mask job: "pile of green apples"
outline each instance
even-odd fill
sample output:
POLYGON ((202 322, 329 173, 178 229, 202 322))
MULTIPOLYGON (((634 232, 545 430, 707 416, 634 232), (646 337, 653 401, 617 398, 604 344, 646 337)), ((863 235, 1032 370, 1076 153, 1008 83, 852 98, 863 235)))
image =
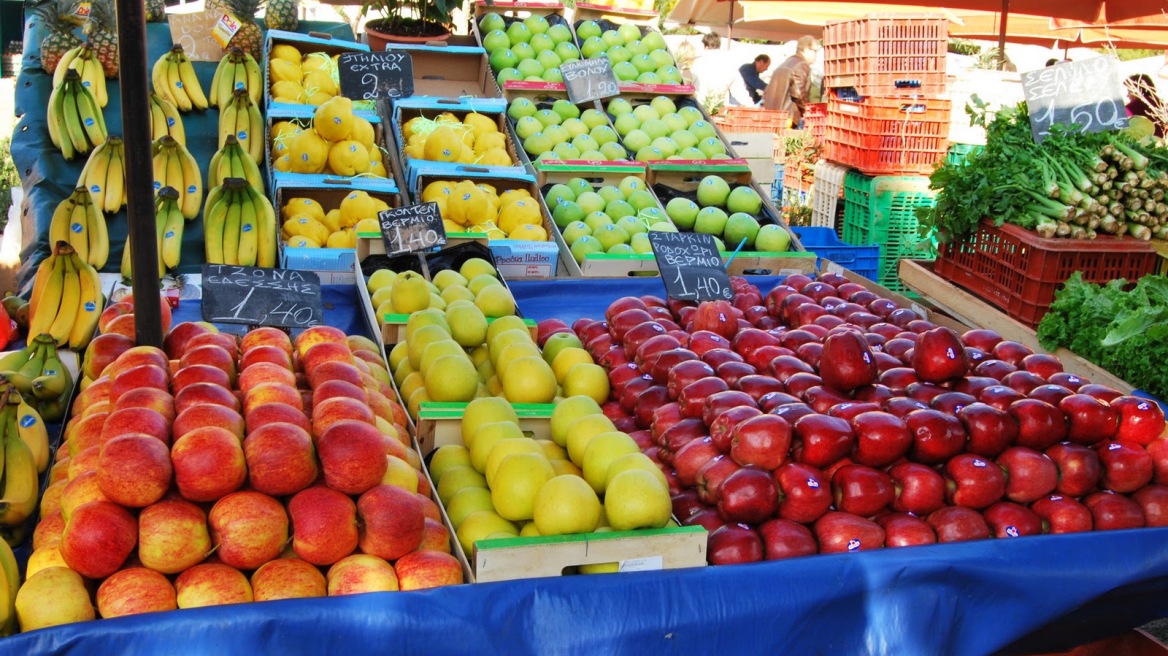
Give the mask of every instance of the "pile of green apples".
POLYGON ((576 263, 582 263, 587 255, 597 253, 620 254, 651 253, 647 232, 651 230, 676 232, 677 228, 673 225, 644 180, 635 176, 626 176, 618 184, 595 187, 584 178, 573 178, 565 182, 551 185, 544 193, 544 200, 576 263))
POLYGON ((512 100, 508 106, 507 115, 524 150, 533 161, 560 160, 625 160, 628 156, 606 115, 597 109, 581 109, 566 99, 556 99, 549 108, 543 108, 529 99, 520 97, 512 100))
POLYGON ((729 182, 717 175, 708 175, 701 180, 696 189, 696 202, 684 195, 678 195, 669 200, 665 208, 666 214, 678 230, 709 234, 714 236, 720 250, 734 250, 745 240, 743 251, 785 252, 789 249, 790 237, 784 228, 775 224, 761 225, 759 218, 762 212, 763 200, 750 185, 737 185, 732 188, 729 182))
POLYGON ((690 106, 677 107, 673 100, 666 96, 657 96, 648 103, 635 106, 627 100, 619 97, 610 100, 605 110, 612 118, 614 128, 628 152, 638 161, 729 159, 726 146, 718 136, 714 126, 706 120, 700 109, 690 106))
POLYGON ((480 19, 479 28, 482 38, 482 46, 488 51, 489 63, 499 84, 513 80, 561 83, 562 79, 559 67, 563 62, 580 60, 580 53, 574 43, 571 30, 566 23, 550 23, 544 16, 534 15, 508 23, 503 17, 495 13, 487 13, 480 19))
POLYGON ((648 84, 662 84, 677 85, 683 83, 682 75, 661 34, 652 30, 643 36, 636 25, 624 24, 614 29, 604 29, 597 21, 585 20, 576 25, 576 32, 580 54, 586 59, 605 57, 611 62, 613 72, 618 81, 648 84))

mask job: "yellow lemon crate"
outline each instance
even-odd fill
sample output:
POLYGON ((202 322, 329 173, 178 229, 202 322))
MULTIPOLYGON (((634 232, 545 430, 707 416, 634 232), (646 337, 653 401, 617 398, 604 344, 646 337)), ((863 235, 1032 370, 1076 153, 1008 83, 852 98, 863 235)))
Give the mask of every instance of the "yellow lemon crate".
POLYGON ((379 209, 400 207, 403 199, 392 179, 329 177, 320 182, 309 181, 298 183, 285 179, 277 186, 273 197, 280 231, 280 261, 283 268, 316 271, 324 284, 351 284, 355 283, 357 224, 361 219, 375 218, 379 209))
POLYGON ((305 34, 280 30, 268 30, 265 35, 262 66, 264 79, 264 100, 266 110, 294 108, 319 105, 328 98, 340 94, 336 57, 347 52, 369 52, 369 47, 365 44, 344 40, 325 33, 315 33, 305 34), (300 57, 300 62, 293 62, 297 53, 300 57))
POLYGON ((500 98, 423 98, 404 99, 393 103, 391 119, 393 137, 407 186, 411 187, 420 168, 431 170, 443 168, 453 170, 460 166, 475 165, 496 173, 522 172, 522 164, 513 141, 507 131, 505 117, 506 102, 500 98))
MULTIPOLYGON (((351 126, 347 139, 329 139, 340 135, 324 127, 324 133, 318 131, 313 117, 318 108, 304 106, 300 107, 272 108, 266 115, 265 136, 265 157, 269 179, 269 187, 273 189, 284 184, 324 183, 331 178, 371 179, 393 181, 390 158, 386 145, 382 121, 376 111, 353 110, 351 126)), ((341 117, 341 124, 347 120, 341 117)))

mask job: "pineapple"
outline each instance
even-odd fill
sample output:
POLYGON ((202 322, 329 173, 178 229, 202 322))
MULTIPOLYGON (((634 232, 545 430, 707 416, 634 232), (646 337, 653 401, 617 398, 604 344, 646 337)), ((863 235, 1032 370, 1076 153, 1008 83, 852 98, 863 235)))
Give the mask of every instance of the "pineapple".
POLYGON ((164 0, 144 0, 145 4, 145 18, 147 22, 166 22, 166 16, 165 12, 166 6, 164 0))
POLYGON ((290 31, 295 31, 298 26, 298 20, 299 0, 269 0, 266 10, 265 19, 266 26, 270 29, 276 29, 290 31))
POLYGON ((88 42, 101 65, 107 78, 117 78, 119 73, 120 59, 117 37, 116 10, 113 0, 92 0, 90 18, 85 27, 88 42))
POLYGON ((261 8, 264 0, 222 0, 223 7, 239 21, 241 27, 228 43, 224 51, 225 55, 234 46, 249 54, 258 61, 262 61, 262 32, 259 26, 255 21, 255 16, 261 8))
POLYGON ((66 52, 80 45, 82 41, 73 32, 76 24, 73 20, 77 6, 77 0, 47 0, 35 6, 33 10, 40 18, 48 33, 42 40, 40 46, 41 65, 47 74, 54 74, 59 61, 66 52))

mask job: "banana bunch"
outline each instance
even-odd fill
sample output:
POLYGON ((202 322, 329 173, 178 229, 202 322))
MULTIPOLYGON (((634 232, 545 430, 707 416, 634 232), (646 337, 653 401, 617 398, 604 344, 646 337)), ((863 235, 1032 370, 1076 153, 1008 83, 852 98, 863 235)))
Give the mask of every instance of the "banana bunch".
POLYGON ((187 57, 181 44, 175 44, 171 50, 157 60, 153 66, 151 77, 154 91, 177 107, 181 112, 187 112, 193 109, 204 110, 208 107, 207 99, 198 80, 191 61, 187 57))
POLYGON ((81 352, 89 342, 97 325, 98 318, 103 309, 103 300, 101 283, 96 269, 78 256, 77 252, 66 242, 57 242, 52 254, 40 264, 35 275, 30 303, 29 345, 42 333, 49 333, 57 346, 66 346, 81 352))
POLYGON ((219 149, 224 148, 228 135, 234 135, 243 148, 255 162, 263 161, 264 153, 264 121, 257 103, 252 100, 247 89, 235 89, 229 103, 221 104, 219 124, 219 149))
POLYGON ((53 145, 60 149, 65 160, 71 160, 79 153, 85 153, 107 141, 107 130, 102 112, 93 93, 83 85, 81 77, 76 70, 68 69, 65 73, 61 84, 56 86, 50 95, 47 111, 48 132, 53 145))
MULTIPOLYGON (((3 395, 3 404, 0 408, 0 432, 3 444, 3 453, 0 459, 2 466, 2 481, 0 485, 0 525, 11 527, 23 525, 31 516, 36 509, 39 489, 39 474, 37 466, 37 455, 25 440, 20 431, 22 420, 20 413, 21 395, 8 386, 3 395)), ((47 467, 48 459, 47 432, 44 441, 44 458, 47 467)), ((8 577, 7 567, 0 566, 8 577)), ((40 443, 39 435, 35 440, 40 443)))
POLYGON ((156 191, 169 186, 177 190, 180 197, 179 206, 185 219, 191 220, 197 217, 203 198, 203 181, 200 169, 195 159, 185 147, 175 139, 167 135, 160 138, 153 143, 152 152, 153 157, 154 187, 156 191))
POLYGON ((246 89, 253 103, 258 104, 262 96, 263 86, 263 79, 259 65, 252 55, 233 45, 217 66, 210 88, 209 105, 219 107, 231 101, 234 91, 238 89, 246 89))
POLYGON ((175 105, 155 92, 151 92, 150 97, 151 123, 152 130, 151 135, 152 141, 156 141, 163 136, 168 135, 185 146, 185 130, 180 113, 175 105))
POLYGON ((41 446, 39 432, 44 429, 44 417, 61 416, 54 410, 58 406, 63 410, 73 389, 73 377, 61 361, 53 338, 48 333, 35 336, 27 347, 0 358, 0 375, 3 379, 0 389, 5 393, 10 391, 9 398, 13 404, 20 404, 19 420, 22 425, 22 437, 26 438, 36 457, 39 471, 43 471, 48 461, 47 436, 41 446))
POLYGON ((106 221, 101 209, 94 201, 87 187, 77 186, 72 194, 59 204, 52 215, 49 231, 49 242, 54 244, 60 241, 68 242, 81 258, 99 270, 106 264, 109 252, 109 239, 106 221))
POLYGON ((275 211, 269 200, 245 179, 230 177, 209 192, 204 212, 205 254, 207 263, 265 267, 270 268, 276 266, 277 238, 275 211))
POLYGON ((81 78, 82 84, 92 92, 99 106, 104 108, 108 103, 108 98, 105 73, 101 63, 96 57, 92 48, 86 43, 69 50, 62 59, 54 73, 54 86, 59 86, 64 79, 66 72, 71 69, 77 71, 81 78))
POLYGON ((10 291, 8 291, 0 302, 8 315, 12 319, 16 322, 18 329, 23 330, 27 330, 28 324, 29 304, 25 299, 10 291))
MULTIPOLYGON (((156 230, 158 261, 158 274, 160 278, 165 275, 167 267, 176 267, 179 262, 184 221, 184 216, 180 207, 181 192, 170 186, 164 186, 157 193, 155 203, 156 230)), ((130 280, 132 276, 131 247, 128 238, 121 262, 121 274, 126 280, 130 280)))
POLYGON ((86 187, 92 196, 93 203, 106 213, 117 213, 126 203, 124 152, 124 144, 120 137, 111 136, 102 144, 93 150, 79 177, 77 185, 86 187))
MULTIPOLYGON (((19 566, 8 540, 7 535, 4 540, 0 540, 0 574, 3 574, 4 581, 0 583, 0 636, 7 636, 15 634, 18 629, 15 607, 15 599, 21 583, 19 566)), ((20 539, 11 539, 16 544, 21 544, 24 536, 24 531, 18 531, 20 539)))
POLYGON ((254 187, 262 193, 264 186, 263 179, 259 167, 248 151, 244 149, 234 134, 228 134, 225 139, 224 145, 212 156, 209 167, 207 186, 212 187, 220 186, 223 180, 230 177, 244 178, 254 187))

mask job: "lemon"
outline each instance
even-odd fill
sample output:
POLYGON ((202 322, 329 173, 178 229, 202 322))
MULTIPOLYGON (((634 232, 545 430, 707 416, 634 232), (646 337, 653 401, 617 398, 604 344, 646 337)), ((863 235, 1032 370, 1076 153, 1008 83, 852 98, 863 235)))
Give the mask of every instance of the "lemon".
POLYGON ((273 140, 284 138, 286 136, 291 136, 303 130, 302 126, 290 121, 278 121, 273 124, 270 130, 273 140))
POLYGON ((502 133, 496 132, 481 132, 476 135, 473 149, 477 154, 482 154, 491 149, 497 149, 502 150, 506 155, 506 144, 505 137, 502 133))
POLYGON ((325 213, 324 219, 321 221, 330 232, 336 232, 342 230, 345 226, 342 224, 340 210, 334 208, 325 213))
MULTIPOLYGON (((473 445, 474 437, 479 427, 490 423, 505 422, 518 423, 518 417, 513 407, 504 399, 492 397, 472 400, 464 410, 460 426, 464 444, 469 448, 473 445)), ((480 362, 475 362, 476 366, 480 362)))
POLYGON ((310 93, 310 97, 320 96, 324 96, 325 100, 321 102, 322 105, 332 99, 332 97, 338 97, 339 90, 338 85, 330 73, 322 69, 316 69, 305 72, 302 82, 302 86, 310 93))
POLYGON ((285 154, 274 159, 273 166, 278 172, 288 172, 292 171, 292 164, 290 155, 285 154))
POLYGON ((302 57, 302 55, 296 47, 289 44, 274 44, 269 54, 270 60, 278 59, 296 63, 299 67, 302 57))
POLYGON ((355 232, 360 233, 370 233, 375 235, 379 234, 380 230, 379 224, 376 219, 368 218, 360 220, 354 228, 355 232))
POLYGON ((354 121, 352 102, 349 98, 342 96, 336 96, 315 109, 313 117, 313 128, 325 139, 332 142, 342 142, 350 139, 354 121))
POLYGON ((441 180, 428 183, 422 192, 421 197, 422 202, 433 202, 442 197, 449 197, 452 193, 452 189, 455 183, 444 180, 441 180))
POLYGON ((464 117, 462 121, 465 125, 472 126, 478 134, 493 133, 498 133, 499 131, 496 118, 475 112, 470 112, 464 117))
POLYGON ((293 236, 287 240, 286 244, 290 247, 297 248, 321 248, 322 244, 308 237, 302 236, 293 236))
POLYGON ((376 219, 377 212, 375 199, 363 190, 354 190, 347 194, 340 204, 339 209, 342 226, 347 227, 355 226, 358 221, 367 218, 376 219))
POLYGON ((504 396, 513 403, 551 403, 555 397, 557 390, 556 380, 550 368, 539 355, 518 358, 506 364, 507 377, 502 381, 504 396))
POLYGON ((299 173, 309 173, 314 174, 323 172, 329 153, 329 144, 315 130, 303 130, 288 139, 285 143, 289 152, 292 171, 299 173))
POLYGON ((281 229, 291 236, 301 236, 309 238, 318 243, 323 243, 327 241, 330 234, 329 229, 322 223, 308 216, 297 216, 284 222, 281 229))
POLYGON ((514 163, 509 153, 503 147, 492 147, 484 150, 480 156, 476 158, 475 163, 487 166, 512 166, 514 163))
POLYGON ((288 200, 281 209, 281 217, 286 220, 296 216, 307 216, 315 219, 319 221, 323 221, 326 213, 322 205, 314 199, 303 197, 296 197, 288 200))
POLYGON ((472 219, 486 204, 486 194, 479 188, 469 181, 463 181, 455 184, 446 203, 447 213, 443 217, 461 225, 467 225, 472 223, 472 219))
POLYGON ((380 152, 376 147, 376 133, 372 124, 367 120, 361 116, 353 115, 353 123, 350 135, 350 139, 358 142, 365 146, 370 152, 371 157, 375 157, 380 161, 380 152), (377 156, 372 153, 376 150, 378 151, 377 156))
POLYGON ((280 98, 284 102, 296 104, 302 104, 306 96, 305 92, 299 81, 287 80, 281 80, 272 83, 271 92, 273 99, 280 98))
POLYGON ((313 52, 304 55, 301 61, 301 66, 306 74, 313 71, 320 71, 329 75, 336 69, 333 61, 326 53, 320 52, 313 52))
MULTIPOLYGON (((274 83, 283 82, 293 82, 299 87, 303 78, 303 74, 299 60, 291 61, 281 58, 272 58, 269 63, 269 71, 270 77, 274 83)), ((274 87, 272 92, 275 93, 274 87)))
POLYGON ((420 116, 407 120, 401 127, 402 136, 408 141, 412 138, 420 127, 430 122, 429 119, 420 116))
POLYGON ((463 143, 461 138, 449 124, 443 124, 434 129, 426 138, 423 153, 423 159, 442 162, 456 162, 463 152, 463 143))
POLYGON ((328 166, 335 175, 352 176, 368 172, 371 163, 367 148, 357 141, 349 140, 344 140, 335 143, 330 149, 328 159, 328 166))
POLYGON ((504 207, 509 204, 518 201, 531 199, 530 193, 525 189, 512 189, 506 191, 499 196, 499 201, 500 207, 504 207))
POLYGON ((526 241, 534 241, 541 242, 548 241, 548 237, 546 229, 542 226, 536 225, 521 224, 507 234, 507 238, 526 241))
MULTIPOLYGON (((503 205, 499 211, 497 225, 503 232, 510 233, 522 224, 535 226, 543 224, 543 218, 538 205, 532 198, 514 200, 503 205)), ((501 203, 506 201, 501 198, 501 203)))

